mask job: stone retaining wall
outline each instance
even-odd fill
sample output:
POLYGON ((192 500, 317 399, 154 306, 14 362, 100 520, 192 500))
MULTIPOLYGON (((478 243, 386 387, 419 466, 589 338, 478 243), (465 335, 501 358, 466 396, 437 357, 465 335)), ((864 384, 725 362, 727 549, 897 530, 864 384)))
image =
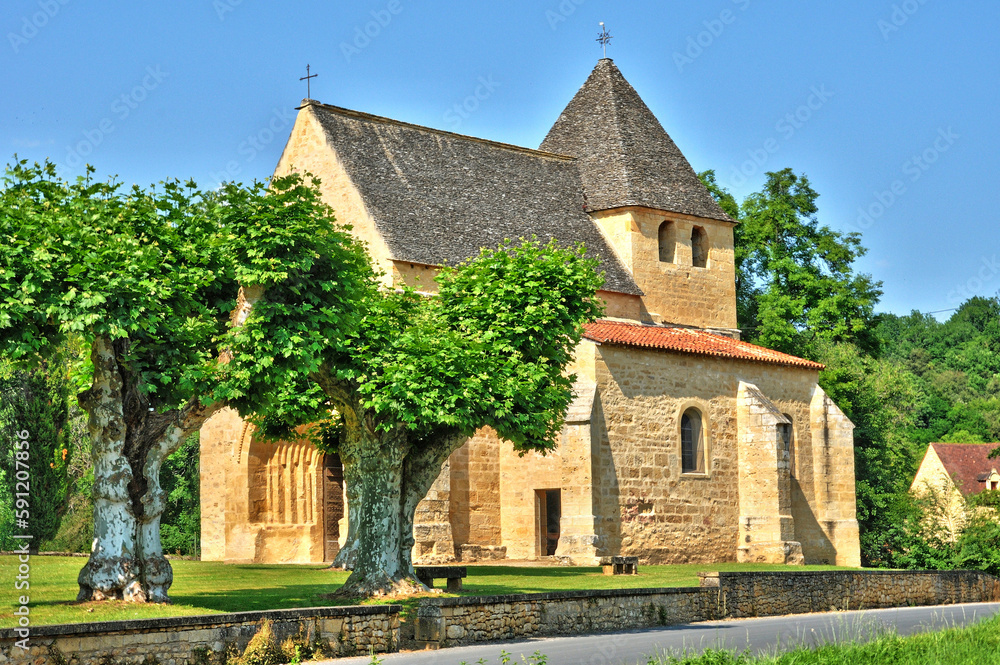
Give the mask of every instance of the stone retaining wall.
POLYGON ((317 641, 329 646, 331 654, 340 656, 369 653, 370 648, 379 653, 397 651, 399 642, 399 614, 401 607, 396 605, 318 608, 238 613, 155 619, 30 627, 29 650, 25 651, 14 645, 20 638, 13 629, 0 629, 0 663, 7 665, 59 663, 59 653, 67 665, 87 665, 100 662, 110 656, 115 663, 140 663, 153 656, 162 665, 185 665, 205 660, 204 654, 222 652, 232 644, 242 652, 263 621, 270 620, 279 643, 289 637, 303 636, 311 645, 317 641))
POLYGON ((734 618, 848 610, 995 601, 1000 600, 1000 578, 977 571, 809 571, 738 573, 711 573, 701 575, 701 585, 706 588, 718 587, 726 616, 734 618))
MULTIPOLYGON (((798 571, 790 572, 702 573, 700 588, 621 589, 482 597, 433 598, 421 600, 416 613, 415 637, 420 646, 441 647, 527 637, 599 633, 737 617, 770 616, 821 611, 1000 601, 1000 578, 976 571, 916 572, 902 571, 798 571)), ((310 644, 318 640, 329 645, 331 653, 339 656, 398 650, 400 634, 399 605, 301 609, 99 623, 31 627, 29 652, 13 646, 18 637, 13 629, 0 629, 0 662, 4 665, 38 665, 57 661, 54 654, 61 653, 67 665, 89 665, 110 656, 118 663, 140 663, 153 656, 163 665, 185 665, 199 662, 198 652, 223 652, 230 644, 242 651, 264 620, 271 620, 278 640, 302 635, 310 644)))
POLYGON ((420 645, 434 648, 488 641, 554 635, 584 634, 617 631, 719 619, 861 609, 1000 601, 1000 578, 976 571, 824 571, 701 574, 701 588, 629 589, 421 600, 417 613, 414 637, 420 645))
POLYGON ((717 591, 694 588, 662 588, 658 589, 623 589, 481 597, 466 597, 423 600, 418 607, 415 638, 419 645, 435 648, 498 640, 543 636, 597 633, 626 629, 660 626, 713 619, 719 616, 717 591))

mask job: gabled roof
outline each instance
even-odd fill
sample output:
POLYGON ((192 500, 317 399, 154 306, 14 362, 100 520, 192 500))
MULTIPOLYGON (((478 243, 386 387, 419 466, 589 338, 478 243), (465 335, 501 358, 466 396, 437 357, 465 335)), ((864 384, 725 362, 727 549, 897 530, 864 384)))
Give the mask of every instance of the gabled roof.
POLYGON ((989 459, 989 453, 1000 446, 1000 443, 974 444, 930 443, 930 446, 938 456, 948 473, 954 480, 958 489, 965 495, 975 493, 984 489, 982 481, 988 479, 990 472, 994 469, 1000 470, 1000 459, 989 459))
POLYGON ((573 156, 579 159, 589 209, 597 211, 626 206, 639 206, 730 222, 734 221, 720 207, 698 178, 691 166, 657 119, 610 59, 602 59, 586 82, 563 112, 541 145, 541 150, 573 156))
POLYGON ((643 294, 584 209, 583 188, 575 159, 428 128, 305 100, 325 131, 326 138, 361 197, 395 260, 430 265, 455 264, 479 254, 481 248, 495 248, 504 241, 536 236, 544 243, 554 238, 564 247, 584 242, 589 256, 597 257, 605 274, 605 290, 637 295, 643 294))
POLYGON ((585 325, 584 338, 602 344, 612 344, 742 360, 818 370, 825 368, 821 364, 741 341, 708 332, 704 330, 628 323, 615 321, 601 320, 585 325))

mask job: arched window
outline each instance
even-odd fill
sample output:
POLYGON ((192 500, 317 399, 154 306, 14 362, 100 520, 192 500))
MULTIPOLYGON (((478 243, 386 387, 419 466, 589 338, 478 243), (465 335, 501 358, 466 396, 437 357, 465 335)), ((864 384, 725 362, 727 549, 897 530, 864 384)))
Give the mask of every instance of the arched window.
POLYGON ((658 232, 659 262, 674 263, 675 237, 673 223, 669 221, 664 221, 660 226, 658 232))
MULTIPOLYGON (((791 477, 795 477, 795 463, 793 433, 793 427, 791 422, 787 423, 779 423, 777 427, 781 454, 788 460, 789 469, 791 477)), ((790 421, 793 419, 786 414, 782 414, 790 421)))
POLYGON ((707 235, 703 228, 695 226, 692 230, 691 242, 692 254, 692 266, 703 268, 707 267, 708 255, 708 240, 707 235))
POLYGON ((681 421, 681 435, 682 473, 705 473, 704 434, 701 414, 697 409, 691 408, 684 412, 681 421))

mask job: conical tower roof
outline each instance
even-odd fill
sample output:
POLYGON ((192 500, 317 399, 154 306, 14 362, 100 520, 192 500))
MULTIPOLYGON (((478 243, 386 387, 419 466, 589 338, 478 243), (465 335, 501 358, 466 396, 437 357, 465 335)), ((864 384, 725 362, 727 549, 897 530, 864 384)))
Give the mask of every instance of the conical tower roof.
POLYGON ((718 205, 663 127, 611 59, 601 59, 583 86, 563 112, 541 145, 541 150, 572 156, 578 158, 589 209, 595 211, 627 206, 638 206, 725 221, 733 221, 718 205))

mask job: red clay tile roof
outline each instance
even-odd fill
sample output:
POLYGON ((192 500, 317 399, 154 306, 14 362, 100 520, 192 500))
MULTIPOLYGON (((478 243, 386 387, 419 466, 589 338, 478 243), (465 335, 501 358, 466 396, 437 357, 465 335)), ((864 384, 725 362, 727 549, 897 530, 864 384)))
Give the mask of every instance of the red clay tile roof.
POLYGON ((759 362, 819 370, 825 368, 821 364, 748 343, 717 335, 703 330, 627 323, 602 320, 585 325, 584 338, 603 344, 614 344, 759 362))
POLYGON ((987 474, 995 468, 1000 470, 1000 459, 989 459, 988 454, 998 447, 1000 443, 976 444, 931 443, 932 446, 949 474, 954 479, 959 490, 965 495, 976 493, 986 488, 978 478, 983 474, 987 474))

